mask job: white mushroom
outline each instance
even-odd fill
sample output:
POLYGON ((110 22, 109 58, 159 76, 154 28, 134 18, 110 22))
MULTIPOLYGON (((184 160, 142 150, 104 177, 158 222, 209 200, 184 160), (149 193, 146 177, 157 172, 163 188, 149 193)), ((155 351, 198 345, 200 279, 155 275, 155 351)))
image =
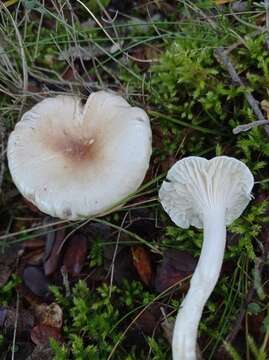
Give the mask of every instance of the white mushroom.
POLYGON ((198 157, 189 157, 181 160, 172 166, 167 175, 167 180, 163 182, 159 194, 162 205, 173 221, 182 228, 187 228, 191 225, 204 229, 204 237, 202 249, 198 264, 192 277, 190 287, 177 316, 173 336, 172 348, 174 360, 196 360, 196 343, 198 327, 204 306, 215 286, 219 277, 223 260, 226 240, 226 227, 239 217, 251 199, 251 192, 254 182, 253 176, 247 166, 237 159, 222 156, 208 160, 198 157))
POLYGON ((150 124, 147 114, 140 108, 132 107, 120 96, 104 91, 100 91, 91 94, 84 106, 79 98, 65 95, 43 100, 23 115, 22 119, 18 122, 8 141, 8 158, 9 168, 14 182, 24 197, 38 207, 43 212, 59 218, 73 220, 103 213, 132 193, 140 186, 148 169, 151 152, 151 131, 150 124))

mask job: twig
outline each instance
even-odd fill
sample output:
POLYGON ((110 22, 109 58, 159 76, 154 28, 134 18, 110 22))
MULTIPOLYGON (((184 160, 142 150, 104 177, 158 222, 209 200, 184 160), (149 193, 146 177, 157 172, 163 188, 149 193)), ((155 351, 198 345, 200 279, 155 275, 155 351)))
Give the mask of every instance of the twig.
POLYGON ((246 124, 240 125, 233 129, 233 134, 238 134, 242 132, 245 132, 253 128, 263 125, 269 125, 269 120, 257 120, 259 121, 254 121, 250 123, 246 124))
POLYGON ((109 298, 110 298, 112 294, 112 290, 114 274, 115 266, 115 262, 117 254, 119 243, 122 230, 123 227, 125 222, 128 215, 128 213, 127 211, 122 221, 121 226, 118 232, 118 234, 114 251, 112 260, 111 269, 110 281, 109 294, 109 298))
MULTIPOLYGON (((246 88, 243 82, 237 73, 234 66, 233 65, 229 59, 224 49, 225 48, 217 48, 215 51, 215 56, 220 63, 226 68, 234 82, 243 88, 246 88)), ((258 102, 250 93, 246 92, 244 94, 247 101, 249 105, 258 119, 258 121, 263 121, 263 125, 268 123, 259 107, 258 102)), ((246 131, 250 129, 251 127, 261 125, 261 123, 257 124, 250 127, 249 128, 249 124, 246 124, 247 128, 244 130, 240 130, 242 131, 246 131)), ((269 136, 269 127, 268 125, 264 127, 266 132, 269 136)), ((233 132, 239 133, 241 131, 237 129, 239 128, 235 128, 233 132)))
POLYGON ((68 272, 67 272, 65 267, 64 264, 61 268, 61 272, 63 280, 63 284, 65 289, 66 295, 66 297, 70 297, 71 293, 69 281, 68 276, 68 272))
POLYGON ((13 360, 15 359, 14 355, 15 356, 16 337, 18 322, 19 305, 19 295, 17 291, 16 309, 15 321, 14 326, 13 338, 12 345, 12 355, 11 360, 13 360))
POLYGON ((160 309, 164 319, 161 323, 161 327, 163 328, 164 334, 170 345, 172 345, 172 340, 174 325, 175 321, 169 320, 168 320, 167 316, 163 307, 160 307, 160 309))

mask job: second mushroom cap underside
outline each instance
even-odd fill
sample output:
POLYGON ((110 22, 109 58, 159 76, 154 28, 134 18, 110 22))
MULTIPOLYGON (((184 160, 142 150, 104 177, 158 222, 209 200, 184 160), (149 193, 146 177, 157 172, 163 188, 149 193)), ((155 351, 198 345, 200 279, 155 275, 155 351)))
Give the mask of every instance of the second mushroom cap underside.
POLYGON ((71 96, 60 96, 43 100, 24 115, 9 138, 8 147, 8 161, 13 180, 24 196, 46 213, 61 218, 75 219, 97 214, 107 210, 119 201, 136 190, 143 180, 148 166, 151 153, 151 132, 149 120, 145 112, 141 108, 131 107, 122 97, 103 91, 92 94, 83 106, 79 98, 71 96))
POLYGON ((199 157, 188 157, 181 160, 172 166, 167 175, 167 179, 163 183, 159 191, 159 195, 162 205, 173 221, 179 226, 183 228, 187 228, 192 225, 198 228, 203 228, 203 219, 206 211, 214 211, 214 209, 223 209, 225 214, 225 221, 226 225, 231 224, 235 219, 239 217, 247 205, 251 197, 251 192, 254 182, 253 176, 247 166, 242 162, 234 158, 224 156, 220 156, 209 160, 199 157))

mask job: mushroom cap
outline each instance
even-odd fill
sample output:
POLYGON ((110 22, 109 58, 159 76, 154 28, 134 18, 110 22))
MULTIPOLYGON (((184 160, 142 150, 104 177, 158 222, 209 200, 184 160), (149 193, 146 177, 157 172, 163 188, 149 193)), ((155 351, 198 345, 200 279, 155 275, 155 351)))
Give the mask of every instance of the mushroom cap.
POLYGON ((187 157, 175 163, 168 172, 167 177, 160 189, 159 196, 162 206, 169 215, 174 223, 183 228, 187 228, 192 225, 198 228, 203 228, 203 224, 204 214, 217 208, 223 208, 225 213, 225 221, 226 225, 230 224, 241 215, 251 198, 251 193, 254 183, 254 178, 248 167, 242 162, 234 158, 225 156, 220 156, 209 160, 199 157, 187 157))
POLYGON ((142 109, 130 106, 121 96, 105 91, 98 91, 90 95, 85 105, 82 105, 80 99, 73 96, 63 95, 43 100, 23 115, 22 119, 18 122, 8 141, 8 158, 9 168, 14 182, 24 197, 35 205, 43 212, 59 218, 72 220, 104 213, 136 190, 142 182, 149 165, 151 153, 151 130, 148 116, 142 109))

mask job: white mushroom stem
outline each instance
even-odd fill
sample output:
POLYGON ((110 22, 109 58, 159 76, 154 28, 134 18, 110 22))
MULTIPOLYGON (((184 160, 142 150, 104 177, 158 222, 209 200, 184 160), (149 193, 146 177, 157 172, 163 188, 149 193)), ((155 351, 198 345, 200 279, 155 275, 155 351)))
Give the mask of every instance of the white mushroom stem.
POLYGON ((224 254, 226 240, 225 209, 215 207, 204 212, 203 222, 204 228, 204 237, 202 249, 198 264, 192 277, 190 288, 179 312, 177 316, 173 336, 173 360, 196 360, 196 342, 199 322, 201 318, 203 309, 218 280, 222 265, 224 254))
POLYGON ((199 323, 204 306, 215 286, 220 273, 224 254, 226 235, 226 225, 230 224, 241 215, 251 198, 251 192, 254 182, 253 176, 245 164, 236 159, 224 156, 216 157, 210 160, 192 156, 180 160, 172 166, 167 175, 167 181, 163 182, 159 192, 160 200, 164 208, 174 222, 183 229, 192 226, 204 229, 204 238, 201 255, 196 269, 191 281, 190 288, 177 317, 173 337, 173 360, 196 360, 196 342, 199 323))

